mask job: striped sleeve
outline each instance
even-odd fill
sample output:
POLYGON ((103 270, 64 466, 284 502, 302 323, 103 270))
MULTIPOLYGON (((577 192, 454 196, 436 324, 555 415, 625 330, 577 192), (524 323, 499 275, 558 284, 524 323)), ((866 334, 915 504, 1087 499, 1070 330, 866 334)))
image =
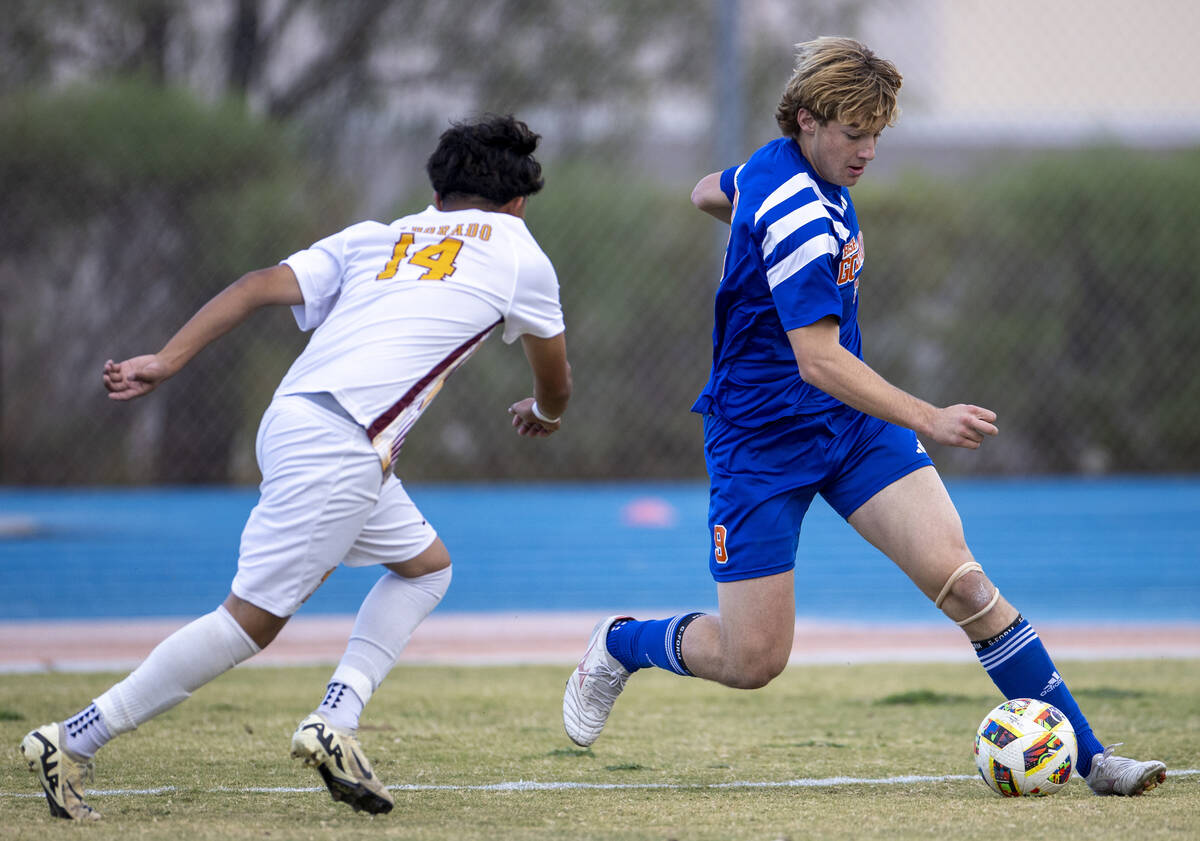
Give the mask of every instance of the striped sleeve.
POLYGON ((810 175, 800 172, 768 194, 754 213, 756 239, 760 244, 766 278, 785 330, 808 325, 830 315, 841 317, 844 305, 837 284, 837 263, 844 241, 849 238, 849 229, 830 210, 832 206, 825 198, 810 175))

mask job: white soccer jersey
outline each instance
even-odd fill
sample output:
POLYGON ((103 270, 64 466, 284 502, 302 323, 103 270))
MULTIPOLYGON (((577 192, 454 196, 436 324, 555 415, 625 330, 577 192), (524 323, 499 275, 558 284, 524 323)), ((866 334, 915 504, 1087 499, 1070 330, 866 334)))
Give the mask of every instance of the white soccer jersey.
POLYGON ((565 330, 554 268, 521 219, 508 214, 471 209, 444 212, 432 207, 389 224, 363 221, 285 259, 299 281, 305 303, 292 309, 301 330, 316 329, 307 347, 293 364, 277 390, 276 395, 328 392, 365 428, 386 470, 399 451, 405 435, 448 378, 502 322, 504 342, 511 343, 524 333, 547 339, 565 330))

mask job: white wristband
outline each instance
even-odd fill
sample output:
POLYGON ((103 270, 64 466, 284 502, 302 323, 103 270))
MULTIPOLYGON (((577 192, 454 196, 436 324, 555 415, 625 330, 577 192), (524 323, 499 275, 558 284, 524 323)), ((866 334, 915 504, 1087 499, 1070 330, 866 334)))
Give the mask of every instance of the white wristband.
POLYGON ((536 399, 532 404, 530 408, 531 413, 541 422, 547 424, 558 424, 562 420, 561 416, 557 418, 550 418, 543 415, 539 409, 536 399))

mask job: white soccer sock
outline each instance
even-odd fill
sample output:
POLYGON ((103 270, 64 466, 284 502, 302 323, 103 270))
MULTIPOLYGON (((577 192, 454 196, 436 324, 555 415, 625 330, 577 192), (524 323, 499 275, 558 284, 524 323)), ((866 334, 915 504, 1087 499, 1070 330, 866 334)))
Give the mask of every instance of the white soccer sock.
POLYGON ((327 686, 325 697, 317 710, 329 723, 335 727, 353 732, 357 730, 359 719, 365 704, 351 687, 338 681, 331 681, 327 686))
MULTIPOLYGON (((451 568, 447 568, 415 578, 407 578, 388 571, 377 582, 362 603, 345 652, 329 683, 344 683, 364 705, 392 668, 416 628, 442 599, 450 584, 451 568)), ((353 718, 353 728, 342 724, 347 729, 356 729, 358 711, 349 711, 353 718)))
POLYGON ((130 675, 94 700, 109 732, 115 736, 133 729, 186 699, 195 690, 259 651, 259 647, 223 606, 193 621, 163 640, 130 675))
POLYGON ((67 751, 83 759, 91 759, 98 750, 112 738, 101 715, 94 702, 73 716, 63 722, 63 730, 65 734, 65 742, 63 746, 67 751))

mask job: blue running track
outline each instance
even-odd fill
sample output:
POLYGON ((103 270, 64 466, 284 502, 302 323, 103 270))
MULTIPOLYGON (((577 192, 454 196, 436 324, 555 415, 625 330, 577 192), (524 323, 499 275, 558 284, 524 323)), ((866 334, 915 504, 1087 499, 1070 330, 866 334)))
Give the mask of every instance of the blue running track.
MULTIPOLYGON (((447 543, 455 562, 454 582, 439 611, 648 611, 715 607, 715 587, 707 572, 706 485, 690 483, 413 485, 410 494, 447 543)), ((1200 622, 1200 477, 1139 479, 960 480, 947 482, 963 518, 969 544, 1000 589, 1035 622, 1200 622)), ((234 570, 241 527, 258 494, 253 488, 60 489, 0 487, 0 620, 191 616, 209 611, 225 596, 234 570)), ((818 500, 805 523, 797 565, 797 612, 806 616, 905 623, 938 621, 939 614, 892 565, 818 500)), ((344 568, 337 571, 301 612, 351 614, 379 572, 344 568)))

